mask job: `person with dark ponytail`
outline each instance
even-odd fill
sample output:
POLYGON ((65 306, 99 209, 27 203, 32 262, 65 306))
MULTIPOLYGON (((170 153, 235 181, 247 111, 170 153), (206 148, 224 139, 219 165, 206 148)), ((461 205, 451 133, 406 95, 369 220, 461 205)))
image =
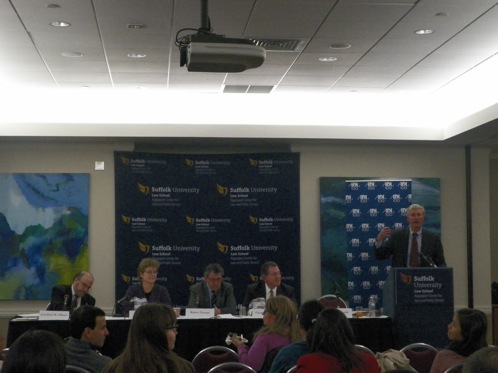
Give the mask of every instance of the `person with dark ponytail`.
POLYGON ((452 366, 465 361, 467 357, 476 351, 488 345, 486 341, 487 325, 487 320, 485 315, 482 311, 474 309, 465 308, 457 311, 454 316, 452 321, 448 326, 448 337, 450 341, 449 345, 438 352, 434 360, 430 373, 441 373, 452 366))
POLYGON ((377 361, 373 355, 364 353, 356 349, 354 345, 354 334, 350 323, 342 311, 335 308, 328 308, 321 311, 317 317, 308 336, 307 344, 309 353, 302 356, 297 362, 297 372, 306 373, 325 373, 332 372, 355 373, 379 373, 381 372, 377 361))

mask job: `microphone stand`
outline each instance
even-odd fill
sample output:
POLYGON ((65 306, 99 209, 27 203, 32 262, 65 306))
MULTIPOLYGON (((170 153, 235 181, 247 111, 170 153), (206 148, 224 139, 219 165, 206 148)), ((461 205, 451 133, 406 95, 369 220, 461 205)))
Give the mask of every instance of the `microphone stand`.
POLYGON ((437 266, 432 259, 421 252, 420 251, 419 256, 422 258, 432 267, 435 268, 437 268, 437 266))

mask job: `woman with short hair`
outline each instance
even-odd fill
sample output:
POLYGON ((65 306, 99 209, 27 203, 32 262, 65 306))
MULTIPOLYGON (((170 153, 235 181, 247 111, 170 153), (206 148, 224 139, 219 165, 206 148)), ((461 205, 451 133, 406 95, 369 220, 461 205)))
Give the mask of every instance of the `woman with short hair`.
POLYGON ((127 290, 125 294, 125 299, 127 299, 128 303, 124 304, 122 312, 123 314, 127 315, 130 309, 133 309, 134 305, 131 301, 133 298, 146 299, 148 303, 159 303, 172 306, 172 301, 170 295, 166 286, 157 284, 156 282, 160 265, 158 260, 151 258, 145 258, 140 261, 137 269, 137 273, 140 283, 131 285, 127 290))

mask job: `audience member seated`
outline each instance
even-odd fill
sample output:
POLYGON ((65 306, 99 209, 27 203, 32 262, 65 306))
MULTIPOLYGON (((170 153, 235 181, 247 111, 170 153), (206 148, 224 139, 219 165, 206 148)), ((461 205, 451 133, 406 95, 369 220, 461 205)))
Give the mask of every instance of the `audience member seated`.
POLYGON ((88 272, 80 272, 74 276, 72 285, 57 285, 52 288, 51 299, 47 310, 63 310, 72 311, 77 308, 84 305, 90 305, 94 306, 96 302, 94 297, 93 297, 88 293, 93 285, 94 279, 93 275, 88 272))
POLYGON ((180 357, 173 352, 177 333, 176 315, 174 311, 170 306, 162 304, 147 304, 140 307, 136 310, 130 326, 126 345, 122 354, 105 366, 103 373, 162 373, 166 372, 173 373, 196 373, 192 363, 180 357))
POLYGON ((324 310, 324 306, 319 300, 311 300, 302 304, 298 313, 298 319, 300 326, 301 341, 299 341, 284 347, 280 350, 274 359, 271 366, 270 373, 286 373, 291 368, 297 364, 297 360, 307 351, 306 340, 307 334, 320 311, 324 310))
POLYGON ((100 348, 104 345, 105 339, 109 334, 106 324, 105 312, 99 308, 87 305, 76 309, 71 315, 70 319, 71 331, 71 335, 66 342, 67 364, 81 367, 93 373, 100 373, 105 365, 111 360, 111 358, 100 354, 95 348, 100 348))
POLYGON ((351 373, 380 373, 380 369, 374 356, 363 352, 355 348, 354 343, 354 336, 352 327, 343 312, 335 308, 329 308, 321 311, 318 316, 309 333, 307 343, 309 353, 302 356, 298 359, 297 366, 297 372, 312 373, 346 372, 351 373))
POLYGON ((263 264, 260 271, 261 280, 248 286, 246 292, 243 303, 243 305, 247 307, 252 300, 256 298, 263 298, 267 300, 271 297, 278 295, 282 295, 291 299, 296 304, 297 304, 294 293, 294 287, 282 283, 282 276, 278 265, 274 262, 269 261, 263 264))
POLYGON ((123 305, 122 313, 126 315, 128 314, 130 310, 134 308, 134 304, 131 300, 134 298, 142 299, 146 299, 148 303, 158 303, 171 306, 172 303, 170 295, 166 286, 156 284, 157 277, 160 264, 156 259, 148 258, 143 258, 138 265, 137 273, 140 283, 131 285, 126 291, 125 296, 128 302, 123 305))
POLYGON ((487 326, 487 322, 485 314, 480 310, 464 308, 457 311, 454 316, 452 321, 448 326, 448 338, 450 342, 448 346, 438 352, 434 360, 430 373, 442 373, 447 369, 456 364, 464 362, 467 357, 476 351, 487 346, 486 338, 487 326))
POLYGON ((498 347, 494 346, 490 346, 481 349, 475 352, 467 358, 464 364, 462 373, 498 373, 498 347))
POLYGON ((63 341, 61 337, 53 332, 42 330, 29 330, 21 335, 10 347, 2 368, 2 373, 64 373, 66 365, 66 354, 63 341))
POLYGON ((277 349, 298 341, 301 339, 297 317, 295 304, 287 297, 283 296, 275 296, 268 299, 264 312, 263 321, 263 327, 256 332, 252 345, 250 348, 239 338, 232 338, 232 342, 237 348, 239 356, 239 361, 248 365, 258 372, 262 370, 267 354, 272 350, 277 349))
POLYGON ((233 287, 230 283, 223 281, 224 271, 222 267, 218 264, 214 263, 206 266, 204 273, 204 280, 191 286, 189 299, 187 307, 190 308, 214 308, 216 316, 220 314, 236 314, 236 300, 234 294, 233 287))

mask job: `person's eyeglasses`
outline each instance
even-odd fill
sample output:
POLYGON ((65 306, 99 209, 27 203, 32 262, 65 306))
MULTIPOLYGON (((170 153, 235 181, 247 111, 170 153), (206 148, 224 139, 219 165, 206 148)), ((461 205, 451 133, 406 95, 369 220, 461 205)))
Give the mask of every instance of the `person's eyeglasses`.
POLYGON ((175 325, 165 328, 168 330, 172 329, 173 330, 176 332, 178 331, 178 324, 173 324, 175 325))
POLYGON ((153 271, 150 270, 143 272, 148 275, 157 275, 158 272, 157 271, 153 271))

